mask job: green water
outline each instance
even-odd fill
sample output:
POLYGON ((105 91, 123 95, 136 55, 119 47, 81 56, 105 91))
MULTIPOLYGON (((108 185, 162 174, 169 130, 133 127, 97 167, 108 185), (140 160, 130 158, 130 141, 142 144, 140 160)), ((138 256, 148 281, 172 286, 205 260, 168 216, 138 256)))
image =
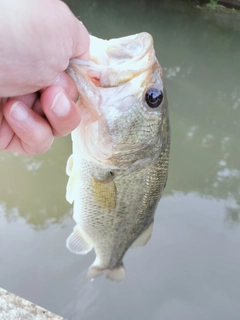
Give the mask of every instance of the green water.
POLYGON ((65 199, 65 188, 67 180, 65 173, 65 163, 71 151, 70 137, 57 139, 48 153, 33 157, 26 157, 0 152, 1 165, 0 172, 0 286, 40 305, 70 320, 88 320, 92 319, 117 320, 133 319, 168 320, 182 319, 189 320, 240 320, 240 314, 240 142, 240 27, 226 22, 221 27, 221 19, 214 13, 207 13, 188 6, 178 6, 174 3, 139 1, 69 1, 68 3, 74 12, 85 24, 91 33, 102 38, 118 37, 145 31, 153 34, 157 56, 165 72, 171 120, 172 142, 168 184, 157 210, 153 235, 147 246, 129 251, 124 259, 128 279, 122 284, 113 283, 101 277, 90 283, 82 280, 87 269, 94 259, 94 252, 82 257, 71 254, 65 247, 65 241, 74 225, 71 215, 72 209, 65 199))

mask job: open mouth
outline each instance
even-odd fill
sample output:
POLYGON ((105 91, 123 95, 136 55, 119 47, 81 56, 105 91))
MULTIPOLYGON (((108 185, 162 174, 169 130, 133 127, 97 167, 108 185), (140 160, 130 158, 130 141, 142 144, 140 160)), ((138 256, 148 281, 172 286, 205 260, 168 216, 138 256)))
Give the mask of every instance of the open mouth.
POLYGON ((156 62, 155 53, 153 47, 153 38, 147 33, 142 33, 138 34, 116 39, 104 40, 91 36, 90 46, 91 60, 87 61, 78 59, 72 59, 70 65, 77 65, 85 69, 85 74, 94 85, 98 87, 115 87, 123 84, 149 69, 156 62))

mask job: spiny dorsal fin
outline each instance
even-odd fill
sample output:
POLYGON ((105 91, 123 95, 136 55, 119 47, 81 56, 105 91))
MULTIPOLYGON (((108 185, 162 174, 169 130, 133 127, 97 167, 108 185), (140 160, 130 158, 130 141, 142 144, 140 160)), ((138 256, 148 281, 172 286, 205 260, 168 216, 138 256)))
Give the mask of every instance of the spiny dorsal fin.
POLYGON ((92 249, 92 245, 84 238, 79 227, 79 226, 76 225, 74 228, 73 232, 71 233, 66 242, 66 245, 68 249, 72 252, 76 254, 85 254, 89 252, 92 249))
POLYGON ((140 235, 132 244, 130 247, 131 249, 134 248, 146 245, 146 244, 149 240, 151 238, 153 227, 153 221, 140 235))

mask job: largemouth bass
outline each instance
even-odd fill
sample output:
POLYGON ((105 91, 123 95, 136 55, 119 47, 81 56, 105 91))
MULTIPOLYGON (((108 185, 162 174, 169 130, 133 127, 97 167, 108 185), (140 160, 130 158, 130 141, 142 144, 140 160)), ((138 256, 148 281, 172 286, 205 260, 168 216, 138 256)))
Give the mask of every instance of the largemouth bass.
POLYGON ((111 280, 122 281, 125 277, 125 271, 122 260, 127 250, 132 247, 145 245, 151 236, 155 209, 164 189, 167 179, 170 139, 169 119, 166 94, 163 79, 163 73, 155 55, 152 38, 147 32, 134 35, 117 39, 103 40, 91 36, 91 61, 73 59, 67 71, 77 85, 80 95, 79 106, 82 112, 80 124, 72 133, 73 152, 68 161, 66 170, 69 177, 66 197, 70 204, 74 202, 73 215, 76 225, 72 233, 67 240, 67 246, 70 251, 77 254, 85 254, 94 249, 97 257, 87 272, 86 278, 91 279, 103 273, 111 280))

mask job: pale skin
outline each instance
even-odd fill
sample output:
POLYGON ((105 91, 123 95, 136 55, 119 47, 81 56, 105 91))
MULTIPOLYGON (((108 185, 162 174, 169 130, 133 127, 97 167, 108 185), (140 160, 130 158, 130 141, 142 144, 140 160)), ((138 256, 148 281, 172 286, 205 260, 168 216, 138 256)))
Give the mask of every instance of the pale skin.
POLYGON ((76 57, 83 59, 89 59, 89 35, 83 24, 77 20, 68 7, 59 0, 0 0, 0 150, 4 150, 29 155, 33 155, 47 151, 50 147, 55 136, 65 136, 77 127, 80 121, 80 110, 75 102, 78 96, 77 88, 70 77, 65 72, 71 58, 76 57))

